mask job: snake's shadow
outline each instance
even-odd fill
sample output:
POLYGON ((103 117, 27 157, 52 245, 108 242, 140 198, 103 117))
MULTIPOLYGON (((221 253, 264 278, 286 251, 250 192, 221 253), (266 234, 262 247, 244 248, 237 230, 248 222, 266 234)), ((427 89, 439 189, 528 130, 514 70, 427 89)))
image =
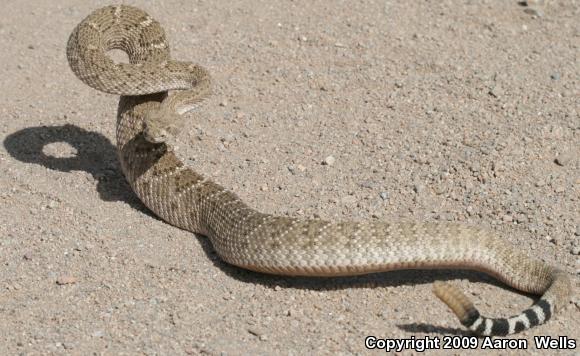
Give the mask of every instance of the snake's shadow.
POLYGON ((123 201, 133 208, 146 214, 156 218, 139 200, 132 192, 122 173, 118 164, 116 149, 109 139, 100 133, 89 131, 74 125, 67 124, 59 126, 48 126, 28 127, 8 135, 3 142, 6 149, 11 156, 22 162, 41 165, 49 169, 63 172, 84 171, 92 175, 97 182, 97 190, 101 199, 105 201, 123 201), (71 157, 54 157, 44 153, 44 147, 50 144, 64 142, 76 149, 76 154, 71 157))
MULTIPOLYGON (((145 207, 134 194, 125 179, 118 164, 116 148, 104 135, 84 129, 74 125, 67 124, 60 126, 43 126, 26 128, 11 134, 4 141, 4 145, 11 156, 23 162, 41 165, 49 169, 65 172, 78 170, 90 173, 98 182, 97 188, 100 198, 105 201, 122 201, 134 208, 154 218, 159 219, 145 207), (43 152, 44 146, 58 142, 66 142, 78 151, 75 157, 60 158, 47 155, 43 152)), ((474 282, 487 282, 505 289, 505 285, 482 273, 458 270, 407 270, 348 277, 315 278, 311 277, 288 277, 262 274, 238 268, 223 262, 215 252, 207 238, 196 235, 205 253, 215 266, 231 277, 244 282, 260 284, 273 288, 280 286, 286 288, 317 290, 331 290, 351 288, 382 288, 406 285, 430 284, 437 280, 467 279, 474 282)), ((464 329, 447 328, 424 324, 411 323, 397 326, 403 330, 414 333, 427 333, 469 335, 464 329)))

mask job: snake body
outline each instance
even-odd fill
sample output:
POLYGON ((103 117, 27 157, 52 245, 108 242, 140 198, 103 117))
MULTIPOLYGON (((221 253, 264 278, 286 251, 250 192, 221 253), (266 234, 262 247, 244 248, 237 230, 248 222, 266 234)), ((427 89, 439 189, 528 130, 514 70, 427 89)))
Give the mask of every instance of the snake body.
POLYGON ((202 66, 171 60, 164 31, 160 24, 144 12, 134 7, 121 5, 105 7, 94 11, 74 29, 67 46, 67 57, 73 72, 86 84, 98 90, 120 95, 116 132, 119 160, 127 180, 138 197, 151 211, 170 224, 208 237, 220 258, 228 263, 254 271, 283 275, 322 276, 343 276, 402 269, 455 268, 484 271, 520 291, 542 295, 532 307, 510 318, 488 318, 481 315, 465 295, 452 285, 440 282, 434 284, 434 293, 453 310, 463 325, 479 335, 506 335, 524 330, 547 321, 555 311, 566 303, 572 288, 567 274, 541 261, 530 258, 484 229, 452 223, 368 222, 338 222, 275 216, 258 212, 247 205, 236 195, 187 166, 176 156, 167 140, 178 126, 181 115, 190 110, 210 93, 210 76, 202 66), (112 48, 127 52, 129 63, 115 63, 106 55, 112 48))

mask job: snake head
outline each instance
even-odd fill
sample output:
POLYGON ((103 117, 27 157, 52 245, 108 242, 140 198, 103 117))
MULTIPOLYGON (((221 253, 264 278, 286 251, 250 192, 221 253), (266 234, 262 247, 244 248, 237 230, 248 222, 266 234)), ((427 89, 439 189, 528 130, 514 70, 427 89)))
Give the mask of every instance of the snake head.
POLYGON ((144 136, 146 140, 152 143, 161 143, 166 142, 171 138, 175 137, 181 129, 183 125, 182 116, 176 113, 161 109, 154 109, 146 112, 143 118, 144 120, 144 136))

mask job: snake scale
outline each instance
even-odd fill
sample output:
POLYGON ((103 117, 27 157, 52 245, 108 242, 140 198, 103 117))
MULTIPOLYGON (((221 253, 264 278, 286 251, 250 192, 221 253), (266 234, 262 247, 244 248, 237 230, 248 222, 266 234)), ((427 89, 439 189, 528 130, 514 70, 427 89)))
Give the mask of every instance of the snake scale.
POLYGON ((545 322, 566 303, 571 292, 571 281, 566 273, 539 260, 530 258, 485 229, 451 223, 377 222, 338 222, 275 216, 258 212, 247 205, 231 192, 185 165, 176 155, 169 140, 181 126, 183 114, 191 110, 211 93, 211 81, 208 72, 202 66, 172 60, 163 28, 146 13, 135 7, 120 5, 97 9, 76 26, 68 41, 67 58, 74 73, 86 84, 103 92, 120 95, 116 130, 118 154, 123 172, 135 193, 150 210, 170 224, 208 237, 220 258, 233 265, 258 272, 297 276, 343 276, 404 269, 456 268, 482 271, 521 291, 541 295, 537 302, 519 314, 508 318, 489 318, 482 316, 467 297, 453 285, 441 282, 434 282, 434 292, 457 316, 463 325, 478 335, 506 335, 522 331, 545 322), (130 63, 116 63, 107 54, 113 48, 127 53, 130 63))

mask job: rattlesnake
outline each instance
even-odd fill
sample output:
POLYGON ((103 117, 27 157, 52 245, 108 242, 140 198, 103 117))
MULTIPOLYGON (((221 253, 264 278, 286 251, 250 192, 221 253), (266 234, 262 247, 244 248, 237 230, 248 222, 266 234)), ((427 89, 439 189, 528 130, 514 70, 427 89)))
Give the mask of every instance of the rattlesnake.
POLYGON ((463 325, 479 335, 505 335, 525 330, 548 320, 556 309, 564 306, 571 292, 571 283, 566 273, 535 259, 529 258, 485 229, 449 223, 375 222, 336 222, 275 216, 259 212, 249 207, 234 194, 188 167, 177 157, 169 140, 180 127, 182 114, 190 110, 210 93, 210 76, 202 66, 171 60, 165 34, 160 24, 144 12, 134 7, 121 5, 104 7, 93 12, 74 29, 67 44, 67 57, 73 72, 86 84, 100 91, 120 95, 116 132, 119 157, 122 169, 131 187, 144 204, 157 215, 170 224, 208 237, 219 256, 228 263, 251 270, 279 275, 326 276, 354 275, 401 269, 456 268, 478 270, 490 274, 520 291, 543 295, 532 307, 513 317, 493 319, 482 316, 464 294, 452 285, 441 282, 434 283, 434 293, 453 310, 463 325), (129 63, 115 63, 107 54, 112 48, 127 52, 129 63))

